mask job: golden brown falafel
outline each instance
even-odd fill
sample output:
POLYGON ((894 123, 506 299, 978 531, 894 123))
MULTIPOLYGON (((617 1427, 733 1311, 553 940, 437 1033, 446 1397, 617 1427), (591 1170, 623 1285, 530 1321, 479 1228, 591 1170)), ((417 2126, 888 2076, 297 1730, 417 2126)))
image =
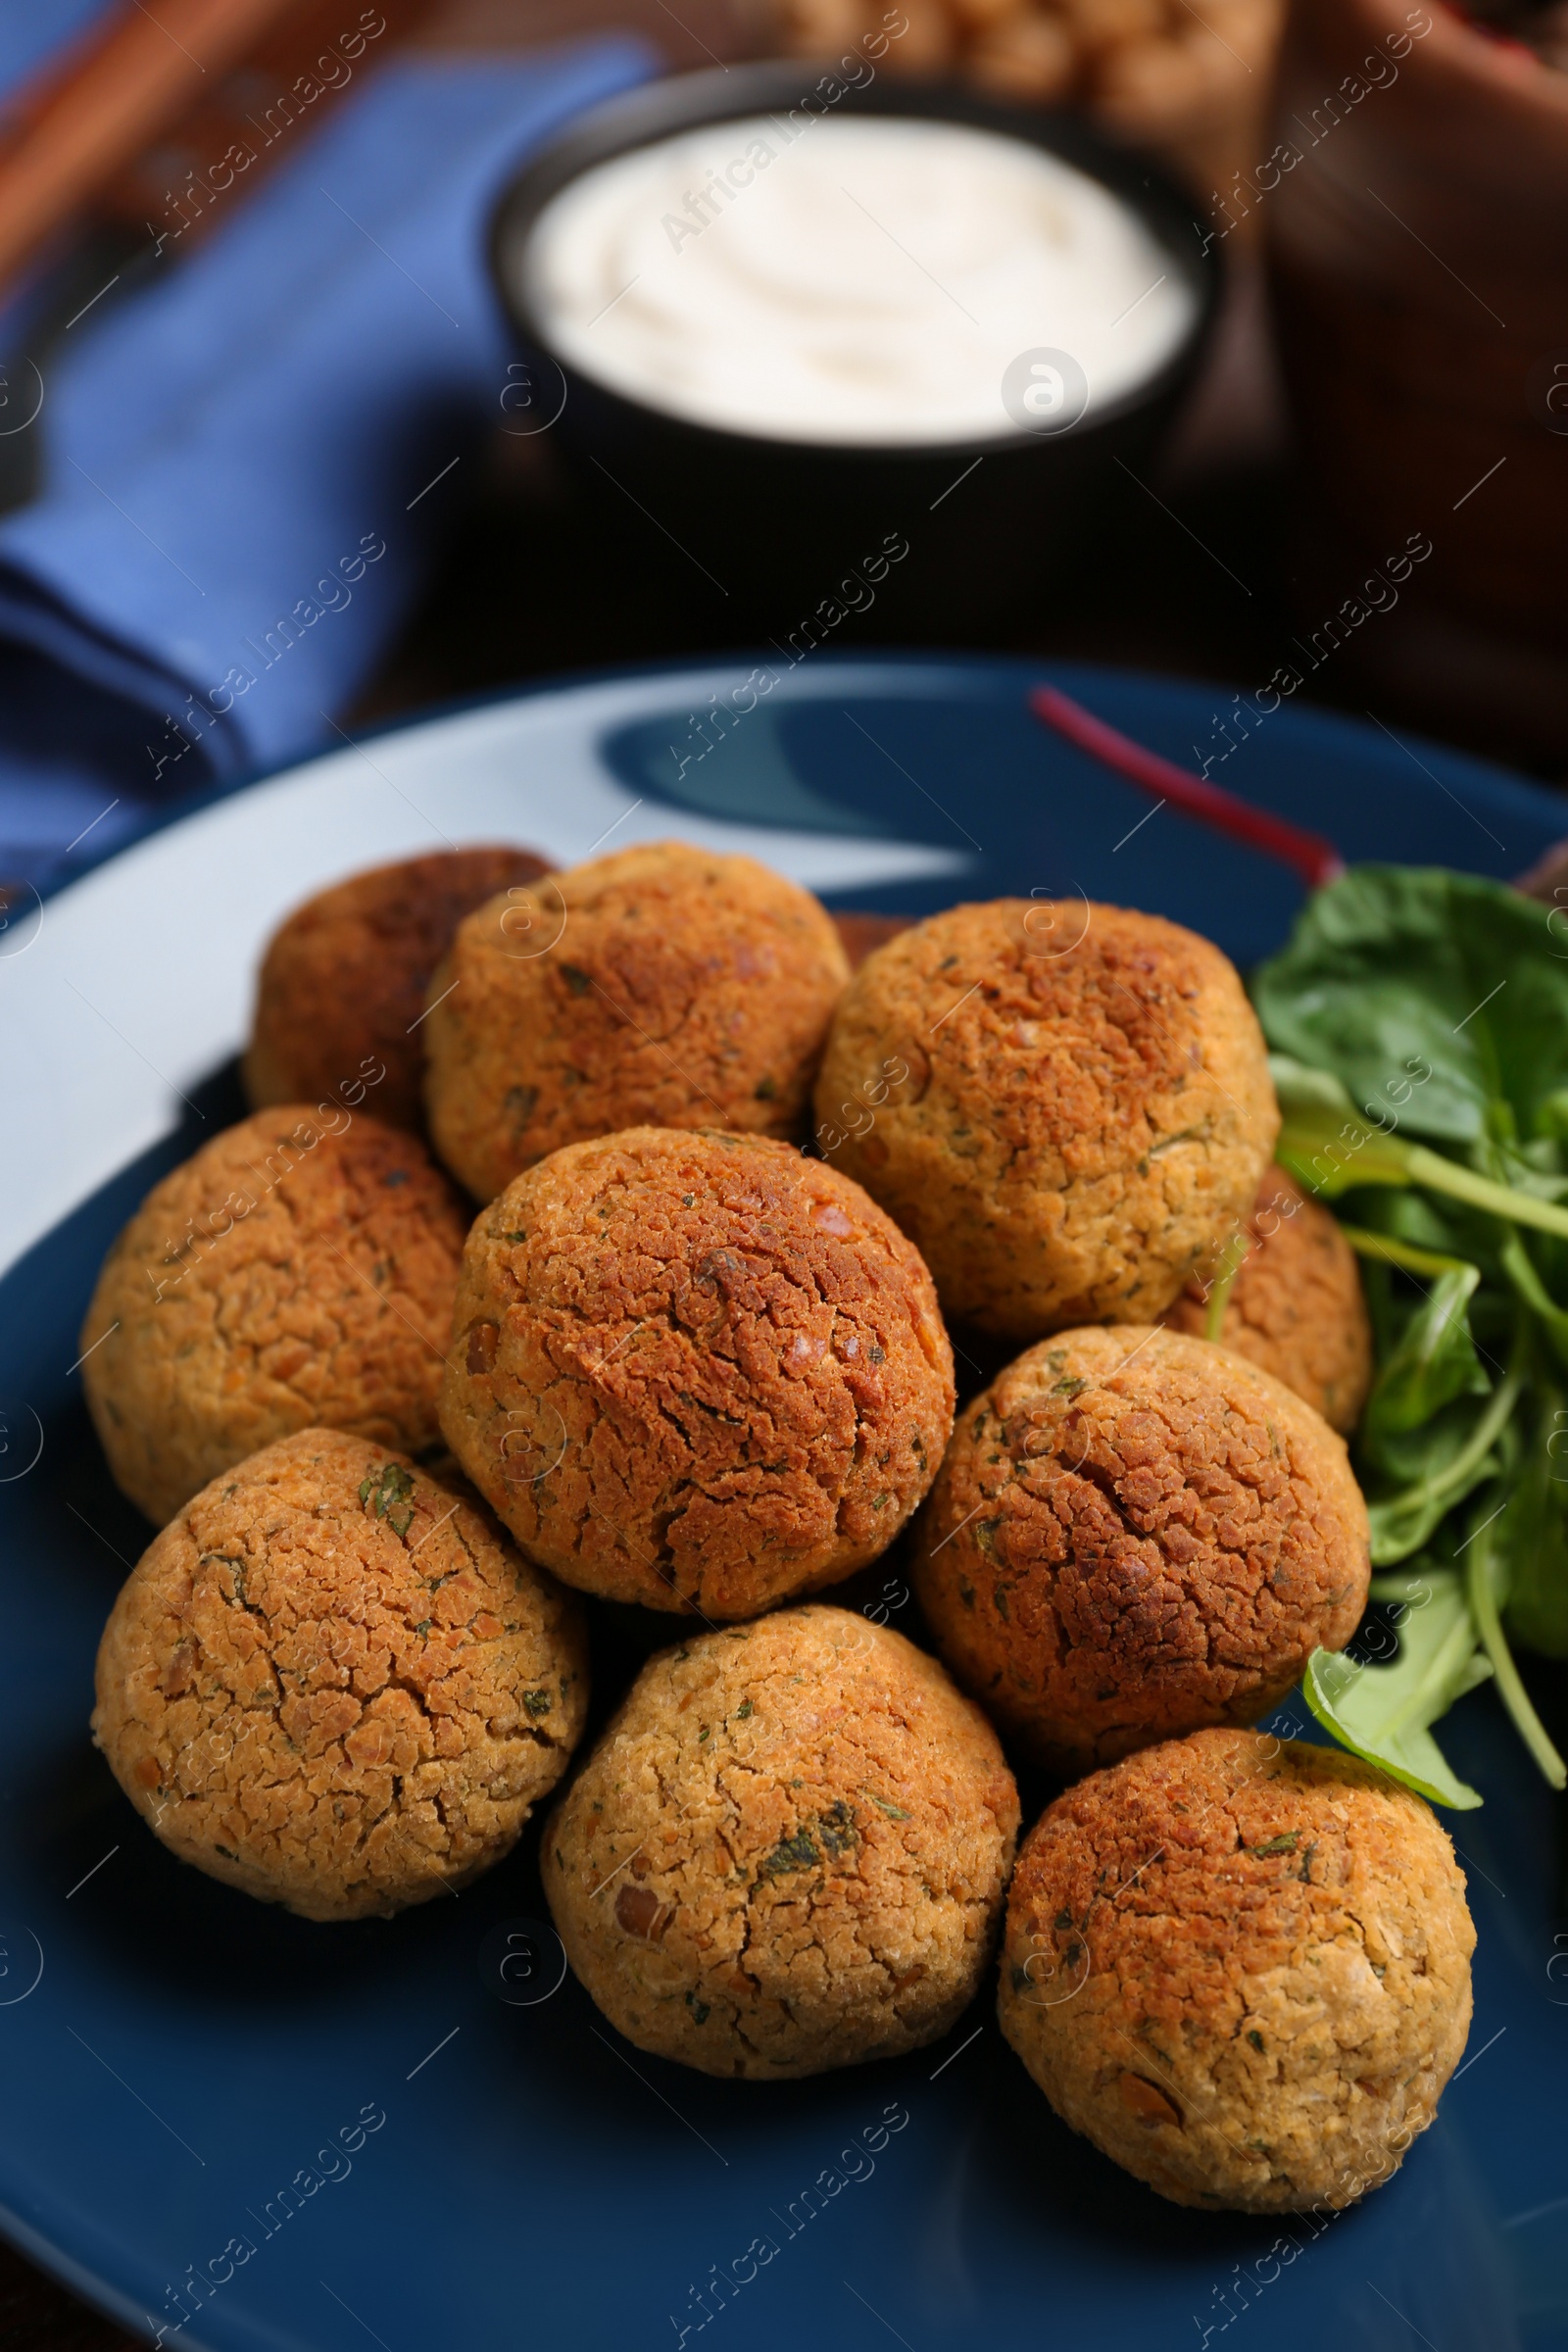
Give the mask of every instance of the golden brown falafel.
POLYGON ((1261 1032, 1232 965, 1209 942, 1159 918, 1088 903, 1002 900, 936 914, 874 953, 853 978, 836 1010, 815 1091, 816 1136, 825 1156, 865 1185, 928 1257, 948 1315, 1019 1340, 1092 1319, 1150 1320, 1250 1206, 1279 1127, 1261 1032))
POLYGON ((999 2007, 1003 2032, 1061 2118, 1138 2178, 1179 2204, 1270 2211, 1346 2206, 1389 2177, 1432 2116, 1469 2032, 1474 1933, 1449 1838, 1424 1801, 1341 1750, 1214 1729, 1151 1748, 1080 1783, 1052 1804, 1023 1844, 1008 1905, 999 2007))
POLYGON ((419 1025, 430 976, 463 916, 503 891, 519 892, 550 871, 545 861, 524 849, 485 846, 437 853, 362 871, 307 900, 292 911, 270 940, 260 970, 252 1035, 244 1064, 245 1089, 254 1106, 340 1099, 353 1106, 363 1101, 387 1123, 417 1129, 422 1125, 423 1042, 419 1025))
POLYGON ((130 1800, 179 1858, 246 1892, 318 1921, 384 1915, 462 1886, 511 1849, 535 1803, 556 1784, 584 1724, 587 1647, 575 1602, 521 1559, 482 1507, 369 1441, 313 1428, 265 1448, 205 1487, 147 1549, 120 1595, 99 1648, 94 1735, 130 1800))
POLYGON ((456 1191, 416 1137, 331 1103, 324 1116, 300 1104, 264 1110, 222 1133, 154 1187, 106 1257, 82 1330, 83 1376, 90 1412, 118 1484, 155 1523, 163 1524, 211 1478, 272 1440, 321 1422, 416 1452, 438 1440, 437 1399, 467 1214, 456 1191))
POLYGON ((717 1618, 740 1618, 847 1576, 885 1549, 927 1491, 953 1425, 953 1359, 929 1276, 916 1251, 856 1184, 784 1145, 764 1138, 642 1127, 559 1152, 512 1183, 476 1221, 465 1251, 440 1418, 454 1454, 531 1557, 569 1583, 607 1597, 717 1618))
POLYGON ((695 1639, 651 1660, 546 1829, 541 1877, 571 1964, 601 2010, 637 2046, 715 2075, 778 2081, 899 2053, 940 2037, 970 2000, 987 1964, 1017 1830, 1017 1796, 993 1730, 930 1658, 898 1635, 842 1609, 800 1607, 695 1639))
POLYGON ((1252 1722, 1293 1688, 1314 1646, 1343 1647, 1364 1609, 1370 1573, 1366 1509, 1341 1441, 1302 1399, 1229 1350, 1162 1329, 1115 1326, 1063 1333, 1024 1352, 963 1414, 914 1536, 914 1583, 941 1652, 959 1679, 1027 1751, 1064 1775, 1088 1770, 1152 1741, 1205 1725, 1252 1722))
MULTIPOLYGON (((1274 1165, 1262 1176, 1253 1209, 1243 1230, 1247 1252, 1230 1288, 1219 1342, 1277 1378, 1312 1406, 1344 1437, 1354 1431, 1372 1380, 1372 1336, 1355 1254, 1332 1212, 1310 1198, 1287 1171, 1274 1165)), ((1195 1337, 1206 1337, 1208 1281, 1195 1273, 1159 1322, 1195 1337)))
POLYGON ((477 1199, 490 1200, 516 1174, 563 1146, 642 1123, 792 1136, 802 1121, 832 1007, 850 968, 830 918, 811 895, 751 859, 665 843, 636 848, 570 869, 555 879, 561 918, 550 936, 516 935, 505 901, 495 900, 466 919, 431 985, 426 1090, 431 1133, 441 1156, 477 1199))

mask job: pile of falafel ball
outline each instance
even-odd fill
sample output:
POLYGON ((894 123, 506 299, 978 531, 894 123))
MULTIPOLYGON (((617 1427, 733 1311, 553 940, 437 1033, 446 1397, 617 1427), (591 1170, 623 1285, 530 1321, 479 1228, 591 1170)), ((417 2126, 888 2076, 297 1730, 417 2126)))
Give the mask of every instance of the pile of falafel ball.
POLYGON ((948 2032, 998 1960, 1003 2032, 1060 2116, 1132 2173, 1176 2202, 1269 2210, 1348 2203, 1389 2173, 1433 2113, 1468 2033, 1473 1933, 1449 1840, 1422 1800, 1348 1755, 1257 1733, 1316 1646, 1347 1643, 1368 1596, 1367 1516, 1345 1450, 1369 1380, 1369 1337, 1352 1255, 1333 1220, 1270 1161, 1279 1122, 1260 1032, 1234 968, 1212 945, 1165 920, 1102 906, 1004 899, 904 923, 844 915, 751 859, 669 842, 554 872, 518 850, 466 850, 356 875, 291 914, 265 956, 246 1078, 257 1110, 157 1185, 109 1254, 82 1334, 89 1403, 116 1481, 161 1529, 116 1602, 99 1653, 95 1736, 127 1796, 174 1854, 228 1885, 320 1922, 396 1913, 493 1866, 565 1773, 587 1719, 591 1622, 610 1603, 664 1614, 677 1641, 649 1657, 545 1825, 540 1867, 560 1936, 591 1998, 632 2044, 717 2076, 778 2081, 910 2050, 948 2032), (843 1587, 897 1543, 932 1647, 916 1645, 843 1587), (1065 1785, 1022 1842, 1009 1755, 1065 1785), (1244 1249, 1212 1342, 1208 1294, 1244 1249))

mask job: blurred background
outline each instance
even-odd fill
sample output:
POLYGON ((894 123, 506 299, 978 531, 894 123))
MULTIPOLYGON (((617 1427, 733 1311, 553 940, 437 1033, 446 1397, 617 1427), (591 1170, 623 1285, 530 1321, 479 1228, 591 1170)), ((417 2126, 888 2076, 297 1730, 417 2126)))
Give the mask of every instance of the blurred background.
POLYGON ((882 25, 879 77, 941 81, 1017 107, 1086 118, 1174 177, 1224 289, 1200 372, 1154 453, 1064 555, 1042 564, 1028 514, 990 563, 992 595, 923 591, 857 620, 857 640, 978 645, 1143 665, 1215 680, 1217 716, 1289 667, 1302 692, 1560 779, 1568 757, 1568 17, 1563 0, 1486 0, 1488 18, 1386 0, 58 0, 0 33, 0 887, 55 881, 172 802, 420 707, 564 670, 761 643, 777 626, 755 598, 727 594, 652 503, 590 488, 517 404, 514 348, 483 266, 485 220, 511 168, 587 104, 656 75, 728 70, 756 58, 854 57, 882 25), (246 704, 221 685, 290 612, 310 622, 342 606, 246 704), (353 600, 318 575, 361 544, 386 549, 353 600), (1429 549, 1396 594, 1384 566, 1414 545, 1429 549))
MULTIPOLYGON (((1141 465, 1049 551, 1028 509, 984 553, 987 594, 975 596, 958 502, 946 518, 955 566, 855 617, 855 650, 879 640, 1093 659, 1213 680, 1216 728, 1287 671, 1302 696, 1456 743, 1558 783, 1568 778, 1568 0, 1488 0, 1476 14, 1429 0, 53 0, 0 16, 0 896, 64 879, 171 806, 418 709, 560 672, 762 645, 775 626, 764 545, 747 593, 731 593, 706 564, 702 496, 595 485, 540 413, 485 261, 487 222, 508 178, 588 106, 666 76, 799 60, 802 88, 873 52, 882 80, 941 84, 1057 122, 1090 122, 1175 184, 1198 253, 1219 268, 1218 315, 1196 373, 1141 465)), ((11 2255, 0 2252, 0 2347, 102 2349, 125 2341, 11 2255)))

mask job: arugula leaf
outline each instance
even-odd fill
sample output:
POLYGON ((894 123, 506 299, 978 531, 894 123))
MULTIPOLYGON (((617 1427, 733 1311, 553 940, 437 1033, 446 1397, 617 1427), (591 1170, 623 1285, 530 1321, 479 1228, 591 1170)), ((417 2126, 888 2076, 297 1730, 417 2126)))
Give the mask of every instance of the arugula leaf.
POLYGON ((1363 1118, 1338 1081, 1274 1053, 1269 1063, 1284 1117, 1275 1155, 1312 1195, 1331 1199, 1361 1186, 1407 1186, 1418 1183, 1495 1216, 1568 1238, 1568 1208, 1544 1195, 1539 1184, 1507 1187, 1396 1133, 1400 1117, 1386 1105, 1368 1105, 1370 1115, 1363 1118))
POLYGON ((1341 1232, 1359 1255, 1420 1275, 1431 1277, 1467 1270, 1467 1262, 1446 1252, 1435 1251, 1405 1240, 1397 1235, 1357 1227, 1342 1220, 1341 1232))
MULTIPOLYGON (((1364 1430, 1357 1441, 1355 1458, 1373 1501, 1390 1500, 1404 1490, 1427 1486, 1445 1478, 1462 1454, 1473 1458, 1479 1475, 1469 1481, 1474 1486, 1490 1458, 1470 1446, 1484 1411, 1471 1397, 1455 1400, 1427 1422, 1407 1431, 1380 1433, 1370 1442, 1364 1430)), ((1468 1476, 1471 1463, 1467 1459, 1463 1475, 1468 1476)))
POLYGON ((1329 1070, 1307 1064, 1271 1048, 1268 1055, 1269 1071, 1285 1119, 1298 1115, 1305 1121, 1317 1113, 1355 1117, 1355 1104, 1342 1081, 1329 1070))
MULTIPOLYGON (((1518 1348, 1506 1374, 1475 1419, 1462 1421, 1453 1406, 1423 1430, 1420 1441, 1422 1459, 1408 1485, 1395 1494, 1368 1503, 1373 1565, 1388 1566, 1406 1559, 1428 1542, 1444 1517, 1497 1469, 1493 1450, 1502 1437, 1520 1396, 1524 1375, 1522 1352, 1518 1348)), ((1400 1459, 1385 1439, 1383 1456, 1395 1468, 1400 1459)))
POLYGON ((1506 1596, 1506 1622, 1509 1633, 1528 1649, 1555 1658, 1568 1658, 1568 1410, 1561 1389, 1542 1382, 1537 1386, 1537 1423, 1527 1444, 1506 1513, 1497 1520, 1495 1532, 1499 1580, 1506 1596))
POLYGON ((1449 1771, 1429 1729, 1454 1697, 1490 1674, 1522 1740, 1552 1787, 1568 1786, 1568 1770, 1541 1724, 1513 1658, 1508 1636, 1547 1655, 1568 1656, 1568 957, 1555 950, 1548 909, 1494 882, 1430 869, 1361 867, 1312 898, 1287 948, 1253 978, 1284 1117, 1277 1156, 1321 1200, 1347 1200, 1346 1235, 1362 1257, 1378 1370, 1356 1448, 1369 1498, 1372 1559, 1380 1569, 1427 1552, 1427 1575, 1379 1576, 1373 1595, 1412 1601, 1392 1668, 1315 1652, 1303 1684, 1307 1698, 1333 1735, 1444 1803, 1480 1802, 1449 1771), (1490 1390, 1486 1370, 1506 1356, 1506 1369, 1490 1390))
POLYGON ((1480 1268, 1467 1264, 1439 1273, 1425 1300, 1411 1314, 1400 1337, 1381 1366, 1367 1403, 1365 1427, 1368 1439, 1415 1429, 1460 1396, 1490 1393, 1491 1385, 1478 1357, 1468 1319, 1468 1304, 1481 1281, 1480 1268))
POLYGON ((1451 1771, 1429 1728, 1456 1699, 1493 1675, 1492 1663, 1477 1649, 1477 1636, 1459 1574, 1452 1569, 1379 1579, 1379 1597, 1402 1600, 1398 1658, 1389 1666, 1362 1664, 1345 1653, 1316 1649, 1308 1662, 1301 1689, 1314 1714, 1340 1743, 1370 1761, 1432 1801, 1460 1810, 1481 1805, 1481 1795, 1451 1771))
POLYGON ((1431 1540, 1448 1513, 1496 1473, 1497 1463, 1490 1453, 1475 1459, 1461 1457, 1452 1477, 1432 1477, 1381 1501, 1369 1503, 1370 1558, 1375 1567, 1396 1566, 1421 1550, 1431 1540))
POLYGON ((1251 1248, 1251 1239, 1245 1228, 1238 1228, 1229 1238, 1221 1250, 1208 1291, 1203 1337, 1211 1343, 1222 1344, 1226 1316, 1231 1296, 1242 1267, 1251 1248))
POLYGON ((1495 1525, 1508 1509, 1508 1501, 1475 1527, 1461 1549, 1470 1551, 1464 1581, 1470 1613, 1497 1681, 1499 1691, 1515 1728, 1550 1786, 1560 1790, 1568 1784, 1568 1769, 1544 1729, 1523 1684, 1500 1624, 1499 1605, 1505 1596, 1501 1559, 1496 1547, 1495 1525))
MULTIPOLYGON (((1503 1282, 1497 1247, 1510 1229, 1495 1218, 1446 1196, 1438 1197, 1412 1187, 1401 1192, 1388 1188, 1351 1196, 1346 1213, 1393 1244, 1395 1263, 1401 1246, 1449 1264, 1472 1263, 1481 1267, 1484 1283, 1494 1289, 1503 1282)), ((1425 1268, 1412 1263, 1409 1270, 1433 1275, 1446 1269, 1442 1262, 1425 1268)))
POLYGON ((1271 1052, 1268 1063, 1284 1120, 1275 1154, 1309 1192, 1333 1198, 1358 1184, 1407 1185, 1406 1150, 1395 1138, 1391 1151, 1381 1148, 1388 1140, 1363 1117, 1341 1081, 1330 1072, 1305 1065, 1285 1054, 1271 1052))
POLYGON ((1548 908, 1498 883, 1441 869, 1363 865, 1312 895, 1287 947, 1254 976, 1254 1000, 1271 1045, 1310 1066, 1334 1071, 1362 1108, 1396 1110, 1402 1129, 1453 1145, 1471 1144, 1493 1130, 1494 1105, 1506 1102, 1517 1134, 1533 1137, 1549 1099, 1568 1086, 1568 959, 1554 955, 1548 908))
POLYGON ((1498 1251, 1500 1269, 1517 1295, 1535 1315, 1559 1362, 1568 1367, 1568 1311, 1558 1306, 1551 1297, 1519 1234, 1513 1230, 1507 1235, 1498 1251))

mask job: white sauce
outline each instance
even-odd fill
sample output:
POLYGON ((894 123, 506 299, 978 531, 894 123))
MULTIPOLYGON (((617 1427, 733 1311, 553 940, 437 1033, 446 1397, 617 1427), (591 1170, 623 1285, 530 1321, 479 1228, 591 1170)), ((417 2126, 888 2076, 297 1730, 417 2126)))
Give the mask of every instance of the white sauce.
POLYGON ((1044 348, 1072 355, 1087 376, 1089 413, 1152 376, 1186 337, 1197 303, 1190 282, 1133 210, 1094 178, 1027 143, 994 132, 911 118, 805 117, 722 121, 632 151, 583 172, 543 209, 514 270, 561 358, 601 383, 680 417, 759 435, 818 444, 913 445, 985 439, 1018 431, 1002 396, 1003 373, 1020 354, 1044 348))

